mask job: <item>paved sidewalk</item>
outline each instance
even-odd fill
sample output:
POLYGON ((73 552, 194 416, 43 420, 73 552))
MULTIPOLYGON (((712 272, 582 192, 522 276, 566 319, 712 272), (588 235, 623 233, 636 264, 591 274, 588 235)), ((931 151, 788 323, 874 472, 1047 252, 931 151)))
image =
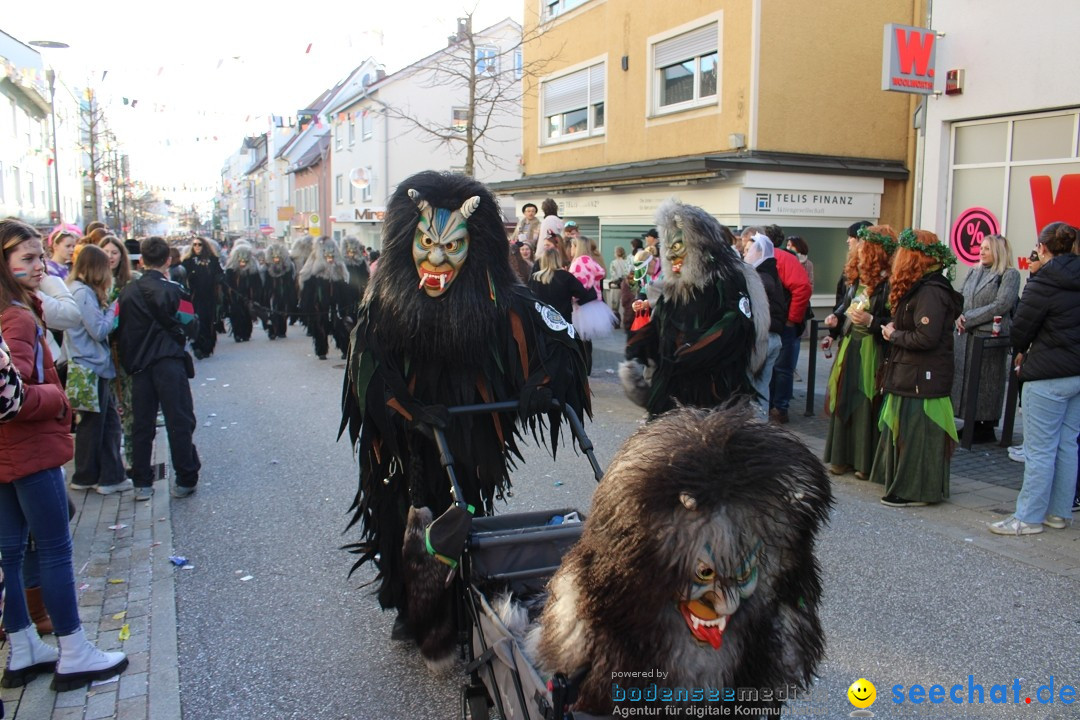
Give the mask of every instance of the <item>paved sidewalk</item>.
MULTIPOLYGON (((51 675, 39 676, 23 688, 0 690, 7 718, 26 720, 96 720, 108 718, 119 720, 181 720, 173 573, 181 571, 171 564, 172 539, 168 479, 156 481, 153 501, 135 503, 131 492, 104 496, 92 491, 68 492, 77 508, 72 525, 74 557, 80 616, 88 638, 104 650, 124 650, 131 664, 117 679, 60 694, 50 690, 51 675), (129 634, 128 640, 118 639, 125 625, 129 634)), ((162 431, 155 446, 155 460, 167 457, 167 445, 162 431)), ((0 663, 6 663, 8 648, 6 642, 0 650, 0 663)), ((56 637, 46 636, 46 642, 56 645, 56 637)), ((69 477, 73 467, 66 467, 69 477)))

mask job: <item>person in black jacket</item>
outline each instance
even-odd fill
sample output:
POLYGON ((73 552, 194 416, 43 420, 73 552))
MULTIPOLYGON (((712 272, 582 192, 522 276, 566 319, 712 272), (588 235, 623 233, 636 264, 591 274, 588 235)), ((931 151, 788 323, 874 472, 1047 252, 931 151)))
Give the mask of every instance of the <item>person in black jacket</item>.
POLYGON ((568 323, 572 323, 573 300, 577 299, 579 303, 585 303, 596 299, 595 289, 585 287, 573 274, 561 268, 561 255, 557 249, 549 248, 541 252, 538 261, 540 270, 533 275, 527 284, 538 299, 556 309, 568 323))
POLYGON ((218 320, 217 316, 223 276, 223 269, 210 241, 200 237, 193 237, 188 256, 181 262, 187 272, 188 285, 190 289, 193 303, 199 319, 199 334, 193 345, 194 354, 200 360, 212 355, 216 345, 216 335, 215 326, 218 320))
POLYGON ((1080 430, 1080 257, 1073 253, 1078 229, 1057 221, 1045 227, 1039 235, 1036 250, 1043 264, 1037 275, 1029 280, 1013 319, 1011 339, 1022 388, 1025 469, 1023 484, 1013 516, 990 525, 990 532, 1003 535, 1025 535, 1043 532, 1044 526, 1063 530, 1068 524, 1077 481, 1077 437, 1080 430))
POLYGON ((193 376, 193 362, 185 349, 186 340, 197 336, 199 323, 188 295, 180 286, 165 278, 170 261, 168 244, 161 237, 149 237, 140 244, 144 274, 127 285, 120 295, 119 347, 121 363, 132 379, 133 421, 133 478, 136 500, 146 501, 152 497, 151 453, 159 404, 164 417, 176 480, 172 493, 174 497, 187 497, 195 491, 201 465, 192 437, 196 424, 188 378, 193 376))
POLYGON ((962 297, 941 272, 950 272, 957 258, 929 231, 908 229, 901 233, 891 267, 889 299, 895 319, 881 327, 881 335, 891 344, 884 368, 882 384, 884 395, 879 425, 881 432, 869 480, 886 486, 882 504, 892 507, 915 507, 939 502, 949 494, 950 458, 958 440, 952 412, 950 393, 953 376, 953 324, 962 309, 962 297))

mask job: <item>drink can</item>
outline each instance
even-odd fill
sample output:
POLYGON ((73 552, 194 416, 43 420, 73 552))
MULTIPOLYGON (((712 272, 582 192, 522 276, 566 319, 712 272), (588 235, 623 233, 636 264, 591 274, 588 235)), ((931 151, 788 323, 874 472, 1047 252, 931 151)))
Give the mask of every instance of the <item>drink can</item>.
POLYGON ((999 336, 1002 328, 1002 316, 998 315, 993 317, 992 332, 992 336, 996 337, 999 336))
POLYGON ((831 359, 833 356, 831 343, 829 342, 829 338, 822 341, 821 346, 824 353, 824 357, 827 359, 831 359))

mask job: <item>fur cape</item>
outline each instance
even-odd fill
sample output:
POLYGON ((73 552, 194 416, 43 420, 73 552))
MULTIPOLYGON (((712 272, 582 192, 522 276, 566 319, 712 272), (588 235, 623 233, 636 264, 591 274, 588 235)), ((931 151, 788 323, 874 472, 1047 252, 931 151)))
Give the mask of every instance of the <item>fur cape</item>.
POLYGON ((618 451, 597 490, 580 541, 569 551, 550 583, 550 596, 542 615, 538 649, 540 669, 547 674, 588 669, 582 681, 576 710, 605 715, 613 712, 613 674, 663 669, 666 679, 621 677, 620 688, 647 688, 650 683, 670 688, 808 688, 824 650, 824 637, 818 613, 822 587, 814 543, 832 504, 831 488, 822 463, 793 435, 759 420, 747 405, 709 411, 685 407, 664 415, 640 429, 618 451), (678 605, 693 589, 726 621, 714 644, 696 639, 678 605))
MULTIPOLYGON (((416 609, 402 550, 408 507, 428 507, 436 518, 450 505, 449 483, 427 425, 443 425, 465 498, 481 514, 489 514, 510 484, 510 471, 520 455, 517 444, 526 428, 540 434, 545 414, 553 453, 556 448, 560 416, 549 411, 552 396, 579 413, 591 413, 588 384, 580 342, 558 312, 539 303, 516 279, 510 267, 502 216, 493 195, 480 183, 463 176, 424 171, 402 182, 388 204, 378 271, 372 275, 353 331, 344 385, 342 432, 347 428, 359 458, 359 488, 350 509, 362 536, 348 548, 359 556, 353 570, 372 560, 377 564, 381 607, 404 609, 422 647, 425 629, 416 609), (444 294, 430 298, 421 287, 412 249, 421 212, 409 191, 435 209, 456 210, 475 196, 479 203, 467 218, 469 254, 444 294), (445 407, 520 399, 520 412, 458 416, 448 423, 445 407)), ((448 599, 441 584, 428 588, 429 614, 448 599)), ((429 661, 453 651, 444 645, 423 653, 429 661)))
POLYGON ((230 252, 225 267, 226 271, 232 271, 233 273, 246 275, 257 274, 261 272, 260 264, 256 258, 251 245, 244 243, 237 243, 230 252), (241 262, 246 263, 241 269, 241 262))
POLYGON ((267 275, 274 278, 285 276, 285 275, 295 273, 295 266, 291 257, 288 251, 283 243, 277 242, 271 244, 266 248, 265 255, 265 267, 267 275), (274 259, 280 259, 281 262, 275 263, 274 259))
POLYGON ((298 270, 303 267, 312 253, 315 242, 315 238, 309 235, 306 235, 295 240, 289 249, 289 253, 296 269, 298 270))
POLYGON ((344 262, 341 251, 336 241, 328 237, 323 237, 314 243, 310 254, 299 272, 299 280, 301 284, 314 277, 334 281, 348 282, 349 274, 344 262), (331 256, 335 259, 332 263, 327 261, 327 256, 331 256))
POLYGON ((626 353, 628 361, 620 367, 620 377, 629 396, 655 416, 680 404, 702 407, 716 407, 734 396, 755 394, 749 376, 762 366, 768 339, 768 302, 760 282, 724 241, 718 221, 700 208, 669 200, 658 209, 656 219, 661 238, 662 280, 656 284, 662 294, 653 309, 650 322, 629 336, 626 353), (681 239, 687 250, 679 274, 672 272, 672 248, 676 239, 681 239), (646 367, 652 374, 646 378, 646 367))

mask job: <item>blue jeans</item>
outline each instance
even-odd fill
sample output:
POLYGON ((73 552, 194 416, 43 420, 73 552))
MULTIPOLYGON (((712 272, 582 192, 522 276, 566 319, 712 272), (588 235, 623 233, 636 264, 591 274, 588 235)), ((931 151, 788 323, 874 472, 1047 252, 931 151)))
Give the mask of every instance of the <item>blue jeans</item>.
POLYGON ((787 412, 793 393, 794 372, 799 349, 799 331, 797 327, 785 325, 781 335, 782 348, 774 368, 770 385, 770 407, 787 412))
POLYGON ((53 467, 0 485, 0 558, 7 587, 3 626, 7 632, 17 632, 29 628, 30 622, 25 600, 22 568, 28 532, 33 532, 38 551, 42 596, 58 636, 69 635, 80 628, 74 577, 67 494, 61 469, 53 467))
POLYGON ((1071 517, 1072 502, 1076 488, 1078 459, 1077 437, 1080 430, 1080 376, 1028 381, 1023 384, 1022 397, 1025 465, 1023 486, 1017 500, 1015 516, 1023 522, 1040 524, 1048 514, 1066 518, 1071 517))
POLYGON ((781 350, 781 335, 770 332, 768 336, 768 349, 765 362, 758 377, 750 374, 750 380, 755 390, 760 396, 756 401, 758 405, 762 410, 762 415, 767 419, 770 402, 770 386, 775 364, 781 350))

